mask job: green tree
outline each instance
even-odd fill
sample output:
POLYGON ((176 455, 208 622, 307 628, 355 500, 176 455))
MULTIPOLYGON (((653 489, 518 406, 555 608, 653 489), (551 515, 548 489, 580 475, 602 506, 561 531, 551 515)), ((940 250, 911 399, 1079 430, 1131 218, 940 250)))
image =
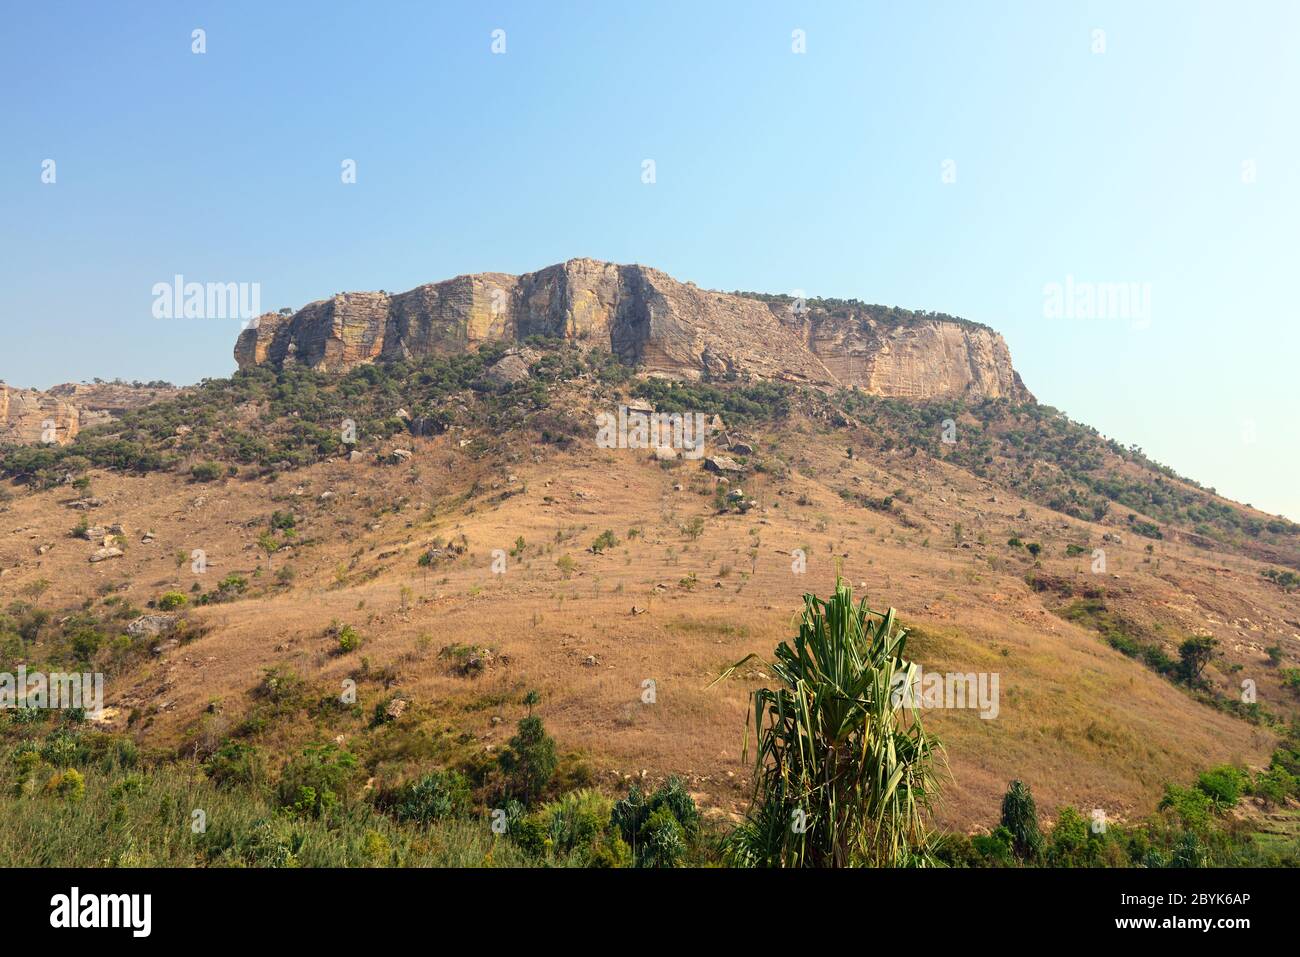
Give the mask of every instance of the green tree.
POLYGON ((540 718, 531 715, 520 720, 516 732, 498 759, 499 766, 506 777, 508 790, 526 803, 530 803, 539 798, 554 775, 558 762, 556 756, 554 739, 547 734, 540 718))
POLYGON ((1035 803, 1029 787, 1017 780, 1011 782, 1002 802, 1001 824, 1012 835, 1012 846, 1017 856, 1023 860, 1030 861, 1036 860, 1042 851, 1043 839, 1039 828, 1035 803))
POLYGON ((1189 684, 1195 684, 1200 681, 1202 672, 1213 656, 1218 640, 1208 635, 1190 637, 1182 642, 1179 647, 1180 662, 1179 674, 1189 684))

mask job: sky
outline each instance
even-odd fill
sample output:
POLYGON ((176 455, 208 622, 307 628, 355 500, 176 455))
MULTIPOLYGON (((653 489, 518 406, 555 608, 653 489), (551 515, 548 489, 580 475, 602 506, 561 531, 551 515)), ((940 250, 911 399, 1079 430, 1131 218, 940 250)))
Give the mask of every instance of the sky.
POLYGON ((186 281, 257 284, 262 310, 295 307, 346 290, 402 290, 467 272, 525 272, 578 256, 647 264, 704 287, 835 296, 965 316, 1001 331, 1027 387, 1041 400, 1232 498, 1299 520, 1300 237, 1300 2, 1265 2, 781 2, 258 2, 50 3, 0 7, 0 380, 25 388, 98 377, 185 382, 231 374, 239 318, 157 318, 155 284, 186 281), (1103 295, 1124 288, 1128 303, 1103 295))

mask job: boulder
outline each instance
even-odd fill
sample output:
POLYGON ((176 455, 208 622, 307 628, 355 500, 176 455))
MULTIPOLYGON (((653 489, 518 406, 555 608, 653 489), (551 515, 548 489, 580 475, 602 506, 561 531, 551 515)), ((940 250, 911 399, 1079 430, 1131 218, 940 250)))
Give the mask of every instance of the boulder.
POLYGON ((407 424, 411 433, 416 436, 432 436, 441 434, 446 431, 446 425, 441 421, 431 417, 418 417, 413 419, 407 424))
POLYGON ((161 614, 146 614, 128 624, 125 630, 128 635, 134 638, 151 638, 170 633, 174 630, 179 620, 178 616, 161 614))
POLYGON ((522 355, 516 352, 507 352, 504 356, 487 369, 484 377, 491 383, 498 386, 507 386, 527 381, 531 378, 527 362, 522 355))
POLYGON ((114 547, 102 547, 90 556, 89 561, 95 563, 114 558, 122 557, 124 553, 121 549, 114 547))
POLYGON ((706 458, 704 462, 704 468, 709 471, 717 473, 739 473, 744 471, 744 467, 728 456, 719 455, 706 458))

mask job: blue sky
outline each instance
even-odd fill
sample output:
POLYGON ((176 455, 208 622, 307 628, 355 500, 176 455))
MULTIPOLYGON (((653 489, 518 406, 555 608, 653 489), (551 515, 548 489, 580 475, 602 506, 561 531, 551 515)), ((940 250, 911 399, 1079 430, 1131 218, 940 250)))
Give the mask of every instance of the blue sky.
POLYGON ((1300 253, 1300 3, 845 2, 226 3, 56 3, 9 5, 0 16, 0 379, 38 388, 94 376, 191 382, 232 372, 237 320, 155 320, 151 287, 179 273, 192 281, 259 282, 263 309, 297 306, 344 289, 402 289, 469 271, 526 271, 577 256, 649 264, 706 287, 841 296, 963 315, 1002 331, 1028 387, 1043 401, 1235 498, 1300 520, 1297 383, 1300 253), (1044 313, 1044 286, 1073 282, 1149 284, 1149 320, 1053 318, 1044 313), (356 160, 357 183, 341 183, 342 160, 356 160), (206 30, 206 54, 191 52, 193 29, 206 30), (494 29, 505 30, 506 54, 491 53, 494 29), (655 160, 656 183, 642 183, 642 160, 655 160), (806 31, 806 54, 792 52, 793 30, 806 31), (55 159, 56 182, 42 183, 43 160, 55 159))

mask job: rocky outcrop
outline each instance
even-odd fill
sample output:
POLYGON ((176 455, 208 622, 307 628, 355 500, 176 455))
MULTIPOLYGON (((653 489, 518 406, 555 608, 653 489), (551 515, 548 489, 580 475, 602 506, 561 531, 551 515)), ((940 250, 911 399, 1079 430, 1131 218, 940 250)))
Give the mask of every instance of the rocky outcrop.
POLYGON ((956 319, 849 303, 804 305, 789 299, 707 291, 647 267, 576 259, 527 274, 482 273, 421 286, 404 293, 345 293, 309 305, 291 315, 267 314, 240 335, 234 354, 240 367, 299 363, 318 370, 340 371, 381 358, 413 358, 463 351, 489 341, 521 342, 536 335, 607 349, 646 374, 688 379, 735 375, 827 386, 857 387, 876 394, 917 398, 953 396, 1031 398, 1012 367, 1006 343, 993 329, 956 319))
POLYGON ((0 443, 26 444, 31 443, 51 443, 66 444, 74 439, 81 427, 79 411, 76 406, 49 393, 31 389, 14 389, 0 383, 0 443))
POLYGON ((1026 399, 1031 397, 1012 365, 1009 349, 1000 335, 984 325, 947 318, 937 318, 856 304, 832 311, 813 302, 797 310, 791 305, 783 318, 841 383, 856 386, 871 394, 918 399, 964 395, 976 397, 1026 399))
POLYGON ((122 382, 96 382, 92 383, 67 383, 53 386, 47 390, 11 388, 0 382, 0 443, 22 444, 48 442, 66 444, 72 441, 81 430, 111 421, 126 412, 177 394, 179 390, 166 384, 141 385, 122 382))

